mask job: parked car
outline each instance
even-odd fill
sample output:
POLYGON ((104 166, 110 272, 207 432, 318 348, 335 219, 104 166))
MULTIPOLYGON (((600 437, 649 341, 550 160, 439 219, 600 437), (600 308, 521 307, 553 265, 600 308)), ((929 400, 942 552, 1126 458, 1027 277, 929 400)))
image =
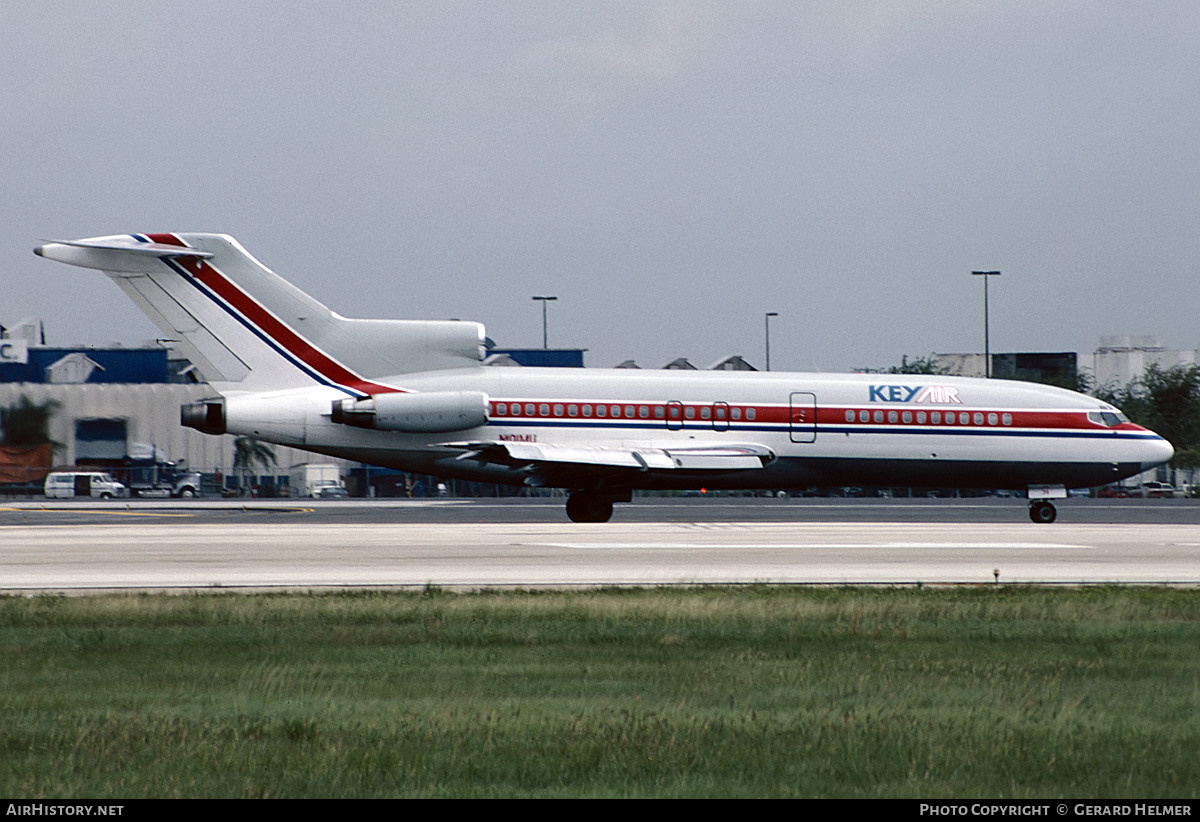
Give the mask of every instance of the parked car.
POLYGON ((1155 498, 1172 498, 1176 495, 1175 488, 1168 483, 1156 481, 1150 481, 1142 484, 1142 493, 1144 497, 1155 498))
POLYGON ((104 499, 128 496, 128 489, 124 484, 117 481, 108 473, 95 471, 61 471, 48 474, 43 487, 46 498, 96 497, 104 499))
POLYGON ((1120 485, 1109 485, 1100 489, 1097 493, 1097 498, 1128 498, 1132 496, 1130 489, 1120 485))

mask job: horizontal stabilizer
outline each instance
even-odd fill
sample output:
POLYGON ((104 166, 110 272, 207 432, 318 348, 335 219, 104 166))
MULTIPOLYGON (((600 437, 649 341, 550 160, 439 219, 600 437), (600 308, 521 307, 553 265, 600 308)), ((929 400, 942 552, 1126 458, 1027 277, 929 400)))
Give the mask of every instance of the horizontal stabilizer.
POLYGON ((206 259, 214 256, 211 252, 162 243, 140 243, 130 244, 126 241, 106 240, 102 238, 95 240, 58 240, 48 241, 42 246, 35 249, 36 254, 54 259, 53 252, 47 253, 51 246, 69 246, 79 248, 113 250, 142 256, 165 257, 194 257, 206 259))
POLYGON ((185 246, 154 242, 139 242, 130 235, 111 236, 68 241, 51 241, 34 249, 34 253, 44 258, 76 266, 123 274, 146 272, 148 265, 157 266, 153 259, 207 259, 213 256, 211 252, 185 246))

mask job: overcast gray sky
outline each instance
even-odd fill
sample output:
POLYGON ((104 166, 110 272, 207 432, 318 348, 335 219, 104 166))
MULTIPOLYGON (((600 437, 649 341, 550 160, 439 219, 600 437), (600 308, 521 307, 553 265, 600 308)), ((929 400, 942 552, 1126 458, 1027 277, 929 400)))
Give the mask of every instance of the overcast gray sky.
POLYGON ((0 323, 43 316, 50 343, 137 343, 157 335, 152 325, 101 275, 40 260, 30 252, 37 241, 126 232, 211 231, 231 234, 268 266, 347 316, 474 319, 502 346, 540 346, 542 313, 530 296, 550 294, 550 345, 587 347, 587 364, 606 367, 629 357, 650 368, 682 355, 703 367, 732 352, 762 364, 764 313, 771 310, 774 369, 839 371, 898 363, 902 355, 982 350, 982 282, 971 269, 1001 269, 991 285, 993 351, 1092 351, 1104 334, 1158 334, 1169 348, 1196 348, 1200 283, 1200 5, 1194 2, 966 1, 474 2, 62 2, 7 0, 0 29, 0 184, 0 323))

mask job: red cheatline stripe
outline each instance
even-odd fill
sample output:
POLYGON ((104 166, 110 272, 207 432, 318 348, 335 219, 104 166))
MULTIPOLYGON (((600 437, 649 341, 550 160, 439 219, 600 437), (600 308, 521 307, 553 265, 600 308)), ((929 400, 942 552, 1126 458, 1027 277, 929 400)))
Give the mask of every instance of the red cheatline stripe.
MULTIPOLYGON (((846 425, 863 425, 875 430, 882 426, 928 429, 932 432, 957 429, 1015 431, 1032 429, 1125 432, 1146 432, 1144 428, 1130 422, 1111 427, 1100 426, 1088 420, 1087 411, 1018 411, 988 410, 973 408, 969 411, 946 407, 910 409, 825 406, 818 409, 817 425, 824 427, 838 427, 846 425), (976 423, 973 416, 978 413, 1012 416, 1012 423, 976 423), (930 415, 933 411, 954 416, 954 423, 932 422, 931 415, 923 422, 916 422, 917 410, 930 415), (874 421, 874 411, 898 413, 897 420, 874 421), (959 422, 959 413, 968 413, 970 422, 959 422), (907 423, 900 416, 906 409, 912 415, 907 423), (859 414, 865 410, 870 416, 867 421, 860 420, 859 414), (854 420, 846 420, 847 411, 854 412, 854 420)), ((574 418, 591 421, 624 422, 630 420, 651 420, 657 422, 682 423, 690 428, 710 423, 739 427, 767 424, 784 425, 790 422, 789 407, 776 405, 748 405, 722 402, 728 412, 725 418, 703 417, 700 411, 713 408, 713 403, 682 403, 678 407, 694 409, 693 417, 657 416, 656 410, 669 409, 676 404, 657 401, 604 400, 571 398, 523 398, 515 399, 493 399, 490 414, 500 420, 507 418, 573 418, 566 409, 570 406, 618 407, 618 411, 610 416, 592 413, 585 417, 580 408, 574 418), (639 409, 632 418, 623 412, 627 405, 639 409), (523 405, 536 405, 533 413, 525 413, 523 405), (649 416, 643 417, 640 412, 641 407, 647 407, 649 416), (505 413, 499 413, 498 405, 506 405, 505 413), (541 413, 541 405, 547 405, 548 413, 541 413), (734 411, 741 411, 738 417, 733 416, 734 411), (549 409, 562 409, 560 414, 549 409), (754 419, 746 414, 753 411, 754 419)))
MULTIPOLYGON (((252 323, 279 346, 329 381, 364 394, 396 393, 399 389, 365 380, 328 356, 288 327, 216 269, 201 258, 187 259, 175 262, 185 269, 233 309, 252 323)), ((154 242, 187 247, 180 239, 170 234, 148 234, 154 242)))

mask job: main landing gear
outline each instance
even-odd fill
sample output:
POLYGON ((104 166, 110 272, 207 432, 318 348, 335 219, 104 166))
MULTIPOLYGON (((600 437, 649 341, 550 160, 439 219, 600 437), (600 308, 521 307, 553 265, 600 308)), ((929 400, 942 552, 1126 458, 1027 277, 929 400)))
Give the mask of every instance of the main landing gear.
POLYGON ((570 494, 566 504, 566 511, 569 518, 574 522, 585 522, 600 523, 610 521, 613 511, 614 498, 592 491, 577 491, 570 494))
POLYGON ((1057 514, 1056 510, 1053 504, 1045 500, 1035 500, 1030 503, 1029 510, 1030 518, 1034 523, 1043 524, 1048 524, 1055 521, 1057 514))

